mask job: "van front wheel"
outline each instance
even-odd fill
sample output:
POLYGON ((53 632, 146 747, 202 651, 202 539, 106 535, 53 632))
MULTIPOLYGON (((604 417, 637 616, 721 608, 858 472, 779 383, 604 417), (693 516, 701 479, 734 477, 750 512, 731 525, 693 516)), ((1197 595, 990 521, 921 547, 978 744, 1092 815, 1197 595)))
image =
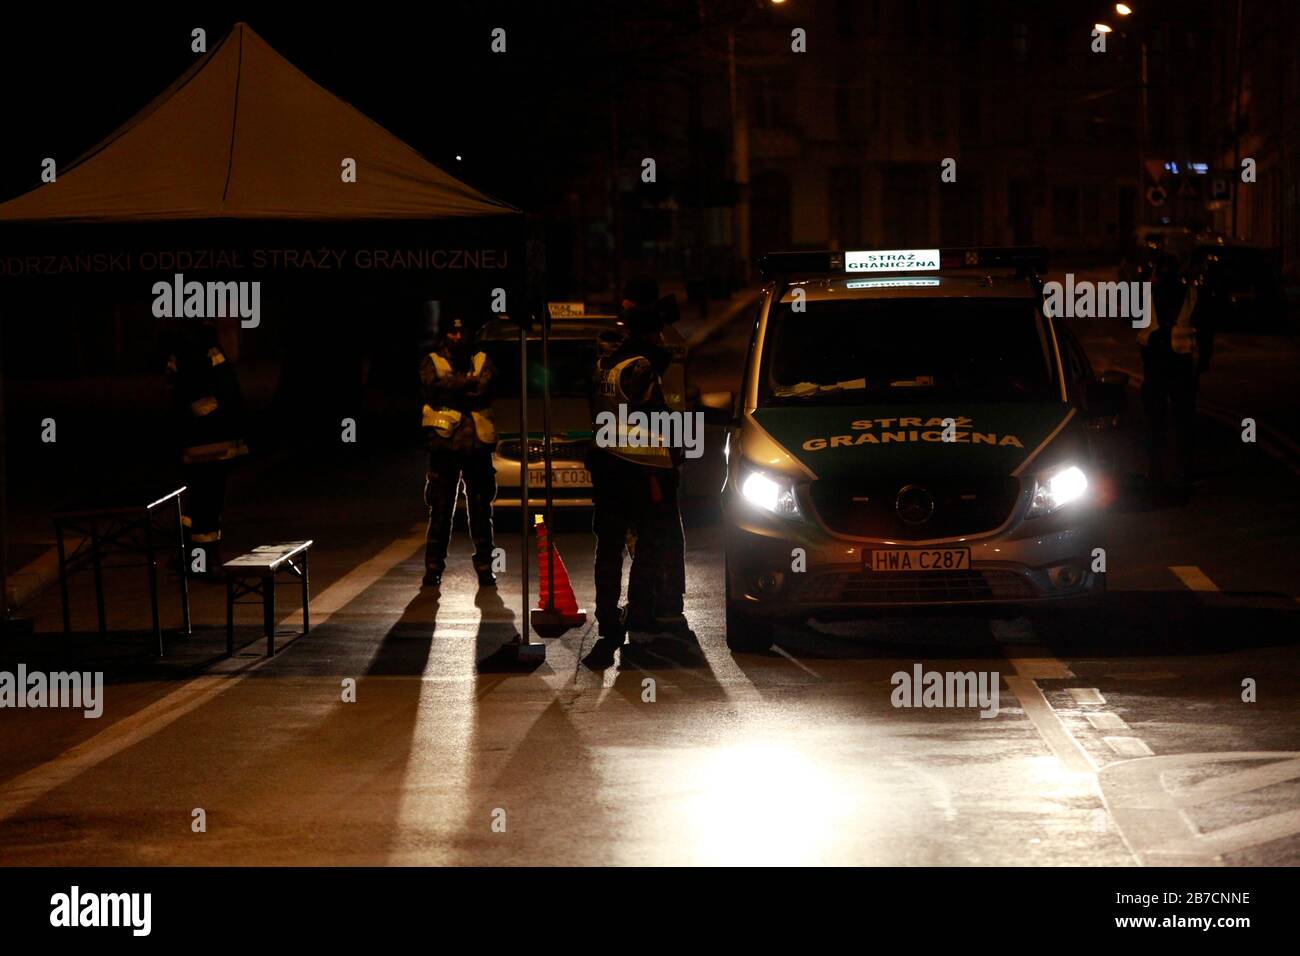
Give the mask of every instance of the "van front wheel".
POLYGON ((772 646, 774 626, 770 619, 746 615, 740 609, 740 603, 732 598, 730 563, 728 554, 724 564, 725 626, 727 647, 732 651, 747 652, 767 651, 772 646))
POLYGON ((743 614, 730 599, 726 606, 726 644, 732 651, 747 652, 767 651, 773 643, 774 627, 771 620, 743 614))

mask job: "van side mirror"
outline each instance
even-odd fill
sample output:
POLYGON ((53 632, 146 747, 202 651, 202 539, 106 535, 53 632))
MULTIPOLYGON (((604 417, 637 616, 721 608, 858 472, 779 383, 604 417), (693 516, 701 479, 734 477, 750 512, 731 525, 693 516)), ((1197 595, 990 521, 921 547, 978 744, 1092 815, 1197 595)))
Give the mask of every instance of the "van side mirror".
POLYGON ((720 392, 705 392, 700 395, 696 410, 703 413, 705 424, 723 427, 731 427, 735 420, 735 393, 728 391, 720 392))
POLYGON ((1089 382, 1086 391, 1087 411, 1091 418, 1113 418, 1121 414, 1126 408, 1129 377, 1126 373, 1114 370, 1103 372, 1101 376, 1089 382))

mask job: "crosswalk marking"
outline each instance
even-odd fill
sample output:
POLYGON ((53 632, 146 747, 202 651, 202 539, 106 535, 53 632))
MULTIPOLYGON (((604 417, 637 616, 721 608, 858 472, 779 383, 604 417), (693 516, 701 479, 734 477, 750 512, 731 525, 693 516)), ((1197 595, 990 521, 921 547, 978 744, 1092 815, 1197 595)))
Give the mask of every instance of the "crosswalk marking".
POLYGON ((1094 729, 1101 731, 1125 731, 1130 729, 1128 724, 1119 715, 1106 711, 1098 713, 1089 713, 1084 716, 1094 729))
POLYGON ((1107 702, 1098 689, 1094 688, 1067 688, 1067 694, 1073 699, 1076 704, 1083 705, 1103 705, 1107 702))

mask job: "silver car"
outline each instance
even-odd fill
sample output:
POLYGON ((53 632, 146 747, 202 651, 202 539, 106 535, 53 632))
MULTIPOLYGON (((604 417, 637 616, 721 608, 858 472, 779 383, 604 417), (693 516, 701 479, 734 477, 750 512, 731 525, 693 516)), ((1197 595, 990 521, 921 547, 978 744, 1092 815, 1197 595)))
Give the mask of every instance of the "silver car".
MULTIPOLYGON (((560 509, 592 508, 591 481, 585 458, 593 435, 589 390, 603 332, 607 339, 627 334, 620 320, 612 314, 587 314, 553 321, 549 337, 553 502, 560 509)), ((492 406, 499 439, 493 458, 499 494, 494 504, 497 510, 521 508, 521 469, 526 459, 529 472, 529 507, 538 508, 545 506, 542 387, 545 375, 539 330, 529 332, 527 342, 529 374, 528 434, 526 444, 519 432, 519 328, 501 319, 486 324, 478 339, 497 367, 497 396, 492 406)), ((685 407, 685 341, 671 326, 664 330, 664 346, 673 353, 673 360, 663 377, 665 396, 671 408, 685 407)))

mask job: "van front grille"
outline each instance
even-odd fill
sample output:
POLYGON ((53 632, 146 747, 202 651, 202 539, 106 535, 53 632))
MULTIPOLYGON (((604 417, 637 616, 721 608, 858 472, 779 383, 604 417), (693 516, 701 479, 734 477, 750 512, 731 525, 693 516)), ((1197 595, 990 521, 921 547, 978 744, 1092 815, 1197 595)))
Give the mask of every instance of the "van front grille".
POLYGON ((812 482, 809 489, 813 504, 823 523, 834 533, 887 540, 918 541, 985 533, 1000 527, 1010 515, 1020 494, 1020 480, 1009 476, 980 476, 963 478, 945 477, 907 477, 823 479, 812 482), (914 506, 900 514, 900 499, 914 506), (931 503, 929 516, 918 504, 931 503))

